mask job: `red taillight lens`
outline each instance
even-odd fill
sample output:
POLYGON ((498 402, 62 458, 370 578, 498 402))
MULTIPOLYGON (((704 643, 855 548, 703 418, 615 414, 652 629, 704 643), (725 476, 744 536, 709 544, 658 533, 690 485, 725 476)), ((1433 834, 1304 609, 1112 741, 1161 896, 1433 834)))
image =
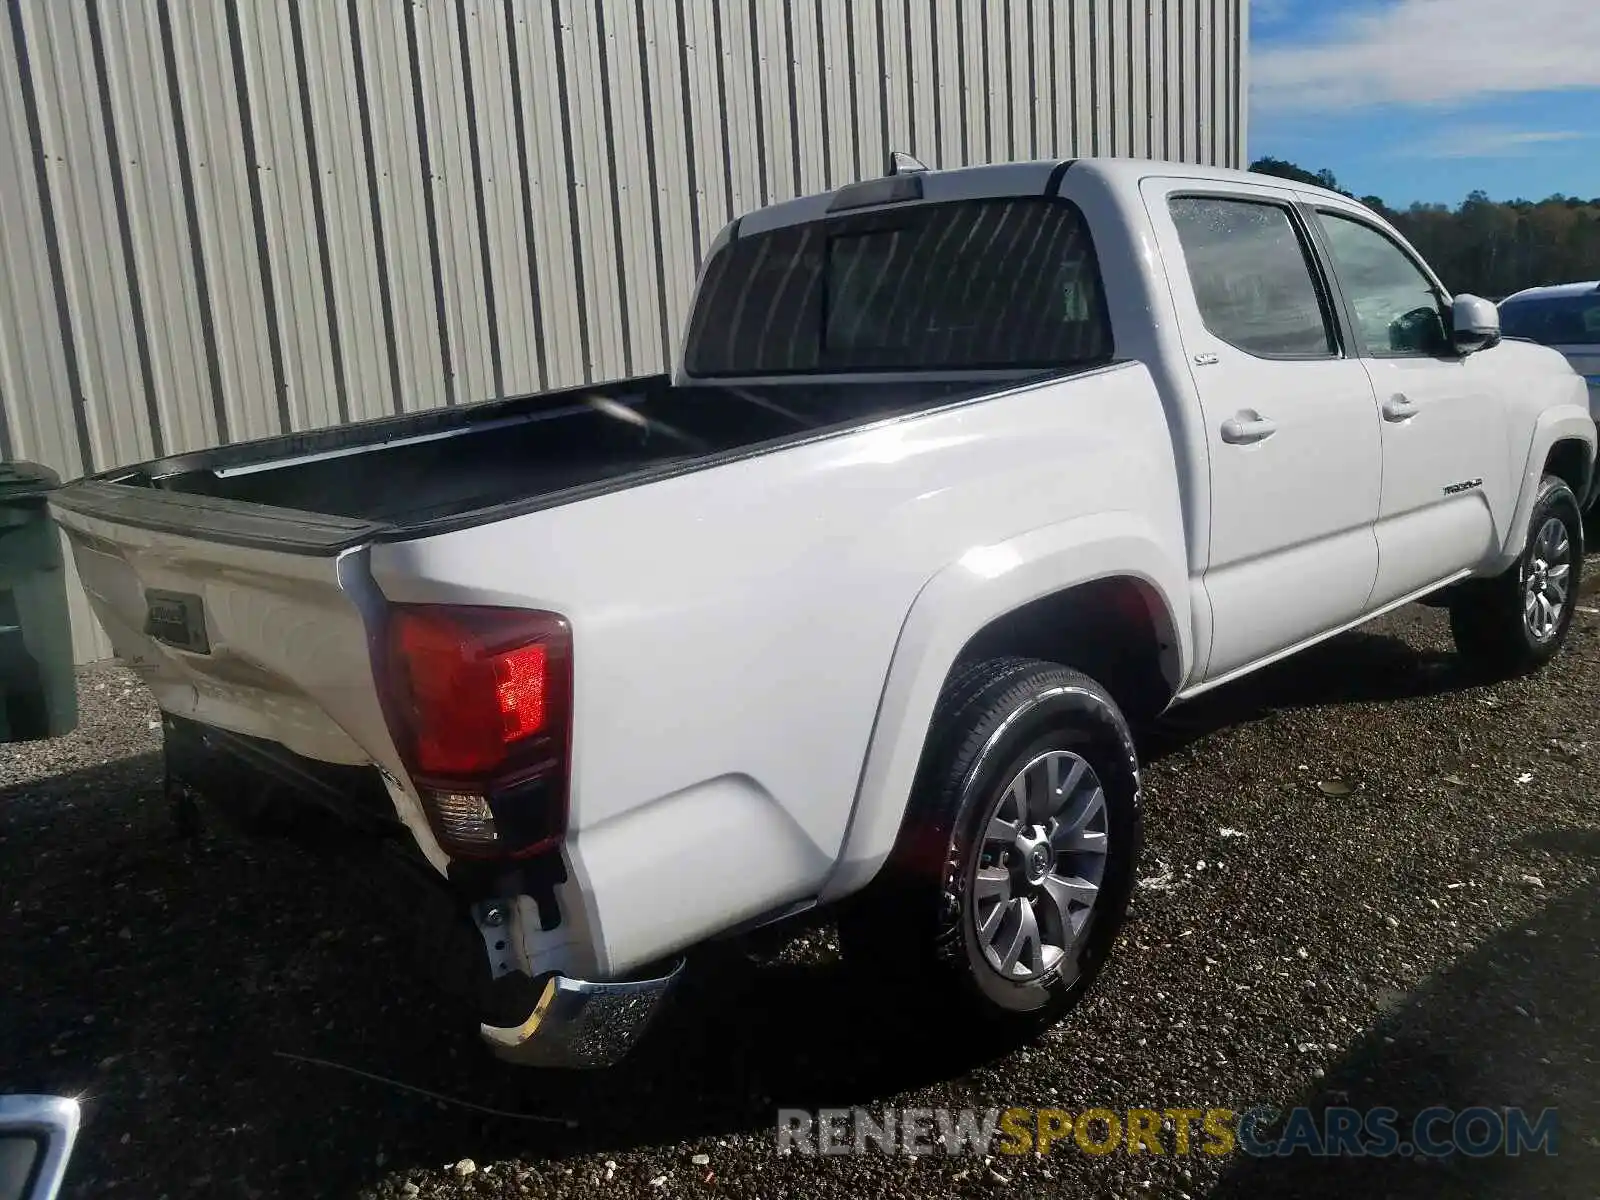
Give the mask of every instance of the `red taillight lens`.
POLYGON ((474 854, 526 854, 552 843, 564 827, 571 698, 571 642, 568 624, 555 614, 500 608, 431 605, 392 605, 379 673, 387 683, 386 709, 398 746, 434 818, 436 832, 455 849, 474 854), (442 822, 441 812, 474 811, 461 798, 479 797, 476 809, 486 814, 476 835, 468 836, 459 816, 442 822), (440 803, 439 797, 450 798, 456 807, 440 803))
POLYGON ((546 646, 535 644, 503 653, 493 659, 498 703, 503 723, 503 735, 507 743, 538 732, 544 720, 548 657, 546 646))
POLYGON ((551 647, 541 640, 557 633, 542 616, 510 610, 462 609, 403 605, 391 613, 390 652, 418 771, 429 776, 474 776, 496 771, 507 761, 513 744, 540 731, 545 723, 551 671, 551 647))

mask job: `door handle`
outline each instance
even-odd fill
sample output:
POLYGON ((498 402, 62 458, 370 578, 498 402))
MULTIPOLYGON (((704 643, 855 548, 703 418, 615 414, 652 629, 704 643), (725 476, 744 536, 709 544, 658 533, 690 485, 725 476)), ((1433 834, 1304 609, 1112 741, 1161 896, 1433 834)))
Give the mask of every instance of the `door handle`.
POLYGON ((1230 444, 1249 444, 1259 442, 1271 436, 1276 430, 1276 424, 1270 419, 1264 417, 1252 410, 1244 410, 1222 423, 1221 436, 1224 442, 1230 444))
POLYGON ((1396 393, 1383 403, 1381 410, 1384 420, 1391 422, 1403 422, 1416 415, 1418 411, 1418 407, 1403 394, 1396 393))

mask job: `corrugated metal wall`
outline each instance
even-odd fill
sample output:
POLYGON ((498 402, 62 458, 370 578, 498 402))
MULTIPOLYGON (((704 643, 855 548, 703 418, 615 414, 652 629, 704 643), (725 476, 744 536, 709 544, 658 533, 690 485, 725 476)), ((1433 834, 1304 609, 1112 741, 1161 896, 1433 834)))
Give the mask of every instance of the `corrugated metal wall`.
MULTIPOLYGON (((912 150, 932 165, 1093 154, 1131 154, 1237 165, 1243 159, 1247 0, 192 0, 8 0, 0 41, 0 457, 38 459, 68 476, 234 440, 660 368, 671 358, 701 253, 722 224, 744 209, 881 173, 889 148, 912 150)), ((80 596, 73 611, 82 658, 109 652, 80 596)))

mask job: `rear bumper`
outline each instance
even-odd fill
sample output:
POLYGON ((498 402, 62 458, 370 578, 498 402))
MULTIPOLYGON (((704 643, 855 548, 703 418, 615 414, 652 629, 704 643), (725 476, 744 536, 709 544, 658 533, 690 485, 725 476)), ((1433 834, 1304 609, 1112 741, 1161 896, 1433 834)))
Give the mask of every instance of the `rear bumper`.
POLYGON ((164 722, 168 795, 182 824, 217 815, 231 829, 256 838, 271 837, 328 861, 362 898, 350 910, 393 930, 413 933, 428 975, 479 1020, 482 1039, 497 1056, 512 1063, 540 1067, 605 1067, 621 1059, 644 1032, 681 970, 681 961, 661 977, 592 984, 557 973, 533 974, 492 958, 485 933, 472 914, 486 905, 513 908, 517 894, 534 901, 529 912, 557 913, 548 866, 529 860, 513 884, 503 866, 485 873, 453 869, 449 880, 440 876, 414 851, 375 768, 345 767, 307 760, 276 745, 166 714, 164 722))
POLYGON ((557 975, 550 978, 533 1012, 520 1025, 505 1027, 484 1024, 479 1028, 484 1040, 498 1058, 520 1065, 550 1068, 596 1068, 614 1065, 639 1040, 683 970, 681 959, 666 975, 647 979, 594 984, 557 975))

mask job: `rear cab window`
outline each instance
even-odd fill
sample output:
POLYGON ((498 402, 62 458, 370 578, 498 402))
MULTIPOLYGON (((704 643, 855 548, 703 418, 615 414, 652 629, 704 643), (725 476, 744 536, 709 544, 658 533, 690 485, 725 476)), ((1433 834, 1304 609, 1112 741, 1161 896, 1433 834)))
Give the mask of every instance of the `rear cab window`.
POLYGON ((738 237, 719 251, 707 266, 689 331, 684 363, 689 374, 703 378, 845 372, 1072 368, 1109 363, 1114 349, 1099 269, 1086 220, 1073 203, 1052 197, 1003 197, 929 203, 839 215, 738 237))

